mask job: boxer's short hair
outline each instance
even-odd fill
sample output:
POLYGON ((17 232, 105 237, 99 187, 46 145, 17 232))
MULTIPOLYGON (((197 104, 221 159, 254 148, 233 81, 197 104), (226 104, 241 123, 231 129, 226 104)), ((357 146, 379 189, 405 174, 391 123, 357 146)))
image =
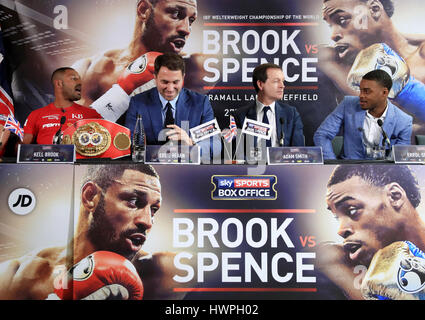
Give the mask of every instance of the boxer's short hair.
POLYGON ((392 87, 393 82, 391 76, 386 72, 382 70, 372 70, 364 75, 362 78, 366 80, 371 80, 375 81, 390 91, 392 87))
POLYGON ((63 76, 66 71, 69 70, 74 70, 73 68, 69 67, 60 67, 53 71, 52 75, 51 76, 51 81, 53 84, 53 80, 59 75, 63 76))
MULTIPOLYGON (((379 0, 381 3, 384 9, 384 10, 388 16, 389 17, 391 18, 393 16, 395 8, 394 5, 393 0, 379 0)), ((368 0, 360 0, 358 1, 365 2, 370 1, 368 0)), ((324 0, 324 2, 330 1, 328 0, 324 0)))
POLYGON ((402 165, 393 166, 389 165, 348 165, 338 165, 334 170, 329 179, 327 186, 328 188, 334 185, 347 180, 355 176, 359 177, 372 186, 381 187, 381 188, 393 182, 398 183, 405 191, 408 199, 415 208, 420 204, 421 198, 420 187, 419 189, 418 181, 414 174, 408 166, 402 165))
MULTIPOLYGON (((148 1, 154 6, 160 1, 162 0, 146 0, 148 1)), ((137 0, 137 5, 142 1, 144 0, 137 0)))
MULTIPOLYGON (((395 11, 393 0, 379 0, 383 6, 384 9, 388 16, 388 17, 392 17, 394 13, 394 9, 395 11)), ((362 0, 363 2, 367 2, 369 0, 362 0)))
POLYGON ((259 88, 257 82, 258 80, 264 83, 267 79, 267 70, 270 69, 278 69, 282 70, 282 68, 278 65, 270 63, 265 63, 256 67, 253 72, 252 79, 253 85, 257 93, 259 92, 259 88))
POLYGON ((181 70, 182 74, 185 74, 185 64, 184 60, 180 55, 173 53, 163 53, 165 54, 159 56, 155 59, 154 68, 154 73, 157 74, 162 66, 166 67, 170 70, 175 71, 181 70))
POLYGON ((157 172, 151 165, 143 164, 118 164, 116 165, 93 165, 88 167, 82 186, 90 181, 95 183, 104 190, 107 190, 114 180, 121 178, 125 170, 134 170, 159 179, 159 176, 157 172))

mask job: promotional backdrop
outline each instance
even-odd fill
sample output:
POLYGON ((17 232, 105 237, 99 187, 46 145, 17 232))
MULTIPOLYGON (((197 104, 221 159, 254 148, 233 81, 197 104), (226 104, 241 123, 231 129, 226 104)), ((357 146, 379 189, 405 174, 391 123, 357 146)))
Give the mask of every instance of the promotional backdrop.
MULTIPOLYGON (((153 225, 142 248, 143 256, 134 262, 145 285, 145 299, 153 298, 151 282, 155 283, 155 299, 346 299, 345 295, 320 273, 327 256, 318 249, 325 243, 342 243, 343 237, 339 230, 340 220, 336 220, 328 208, 326 200, 328 180, 335 167, 310 165, 269 167, 262 175, 247 174, 246 167, 218 166, 183 166, 177 171, 173 165, 154 166, 160 178, 162 203, 160 209, 155 213, 153 225), (148 269, 144 263, 152 263, 148 269), (187 178, 195 176, 196 180, 187 178)), ((91 216, 82 209, 82 189, 87 171, 92 166, 82 165, 73 166, 56 165, 60 172, 52 175, 52 165, 20 165, 6 164, 0 166, 1 177, 7 181, 1 188, 1 218, 0 267, 2 279, 6 279, 5 266, 16 260, 23 261, 48 258, 47 252, 63 251, 74 264, 80 262, 66 246, 73 243, 75 252, 91 243, 91 239, 81 240, 81 227, 91 223, 91 216)), ((13 288, 4 291, 6 282, 0 287, 1 298, 14 299, 13 291, 21 299, 40 298, 26 294, 27 279, 33 279, 31 292, 42 284, 57 288, 60 271, 64 271, 65 265, 50 263, 48 268, 24 269, 25 263, 18 271, 13 288)), ((106 201, 102 212, 110 217, 116 214, 111 226, 119 228, 124 218, 119 216, 119 206, 112 210, 106 201)), ((414 166, 410 168, 419 182, 419 194, 424 194, 425 172, 421 166, 414 166)), ((346 284, 357 286, 367 269, 358 267, 350 272, 354 275, 354 284, 347 279, 346 284)), ((423 219, 424 204, 420 203, 416 210, 423 219)), ((397 240, 399 230, 392 230, 391 235, 397 240)), ((367 170, 379 170, 379 166, 366 166, 367 170)), ((108 229, 104 227, 102 235, 107 238, 108 229)), ((380 219, 378 215, 374 218, 378 226, 380 219)), ((392 166, 382 165, 386 171, 392 166)))
MULTIPOLYGON (((207 94, 222 130, 229 125, 229 114, 235 109, 254 101, 255 95, 251 81, 252 72, 255 66, 264 62, 272 62, 282 66, 286 77, 286 87, 284 102, 296 106, 302 118, 307 145, 313 145, 312 137, 318 126, 335 107, 344 95, 356 94, 347 87, 346 78, 355 56, 350 46, 355 50, 356 33, 365 45, 385 42, 387 34, 383 33, 378 34, 372 27, 372 21, 364 21, 365 9, 359 5, 362 1, 332 1, 335 8, 343 8, 352 15, 334 16, 332 22, 323 20, 322 1, 313 0, 291 1, 268 0, 261 3, 257 1, 220 0, 215 2, 197 0, 197 17, 181 52, 187 59, 188 70, 185 82, 186 87, 207 94), (346 31, 345 38, 339 39, 335 31, 337 25, 346 31), (364 40, 368 32, 373 33, 374 40, 364 40)), ((125 52, 135 40, 137 0, 103 0, 92 2, 86 1, 0 0, 2 33, 11 74, 16 117, 22 124, 30 112, 51 102, 53 98, 49 77, 54 69, 64 66, 74 66, 85 79, 89 60, 93 64, 97 63, 95 83, 89 84, 83 82, 83 95, 82 104, 88 105, 101 96, 116 80, 118 74, 111 74, 103 59, 113 59, 119 52, 121 60, 125 62, 125 52)), ((422 33, 422 4, 412 0, 406 1, 394 0, 395 9, 391 18, 394 28, 388 28, 389 35, 401 33, 410 44, 400 49, 410 68, 410 72, 419 82, 423 81, 421 50, 425 38, 422 33)), ((422 132, 423 117, 416 117, 414 134, 422 132)), ((417 106, 407 106, 407 112, 417 114, 417 106)), ((157 24, 158 35, 167 27, 157 24)), ((381 18, 375 22, 388 24, 381 18)))

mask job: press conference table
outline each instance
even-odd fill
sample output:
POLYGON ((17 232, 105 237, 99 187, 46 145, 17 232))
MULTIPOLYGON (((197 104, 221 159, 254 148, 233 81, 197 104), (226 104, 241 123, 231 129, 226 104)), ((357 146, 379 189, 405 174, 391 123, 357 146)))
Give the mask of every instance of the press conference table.
MULTIPOLYGON (((124 164, 133 163, 130 156, 128 156, 123 158, 114 160, 102 158, 88 159, 77 159, 74 164, 124 164)), ((335 159, 331 160, 324 160, 324 165, 353 164, 395 164, 394 161, 386 160, 350 160, 335 159)), ((16 158, 8 157, 0 159, 0 163, 16 163, 16 158)), ((231 164, 237 166, 252 166, 256 164, 231 164)), ((297 166, 308 165, 310 164, 296 164, 297 166)), ((215 165, 225 165, 224 163, 218 164, 212 164, 215 165)), ((286 166, 290 164, 280 164, 283 166, 286 166)), ((210 164, 201 164, 201 166, 206 165, 212 165, 210 164)), ((39 164, 47 164, 42 162, 39 164)), ((173 165, 172 163, 168 165, 173 165)))

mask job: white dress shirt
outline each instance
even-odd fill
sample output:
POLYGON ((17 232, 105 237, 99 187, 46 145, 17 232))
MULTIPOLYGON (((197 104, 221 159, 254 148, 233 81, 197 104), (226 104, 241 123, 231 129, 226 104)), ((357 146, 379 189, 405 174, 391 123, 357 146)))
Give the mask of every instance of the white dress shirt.
MULTIPOLYGON (((271 146, 274 147, 278 147, 279 143, 277 137, 276 123, 275 102, 271 103, 273 104, 268 105, 270 109, 267 113, 267 117, 269 122, 269 126, 270 124, 272 128, 271 137, 271 146)), ((257 121, 262 122, 263 120, 263 116, 264 114, 263 109, 266 105, 265 105, 256 99, 256 107, 257 121)))
POLYGON ((167 110, 167 106, 166 106, 168 102, 171 104, 172 114, 173 112, 173 118, 176 119, 176 107, 177 101, 179 97, 179 93, 177 96, 177 97, 170 101, 166 100, 158 91, 159 98, 161 102, 162 106, 161 113, 162 113, 162 117, 163 125, 165 122, 166 114, 167 110))
POLYGON ((383 137, 382 132, 382 128, 378 124, 378 120, 381 119, 384 123, 388 109, 388 105, 383 113, 380 118, 376 118, 367 111, 363 125, 363 138, 366 149, 366 153, 370 156, 373 149, 375 147, 381 146, 383 137))

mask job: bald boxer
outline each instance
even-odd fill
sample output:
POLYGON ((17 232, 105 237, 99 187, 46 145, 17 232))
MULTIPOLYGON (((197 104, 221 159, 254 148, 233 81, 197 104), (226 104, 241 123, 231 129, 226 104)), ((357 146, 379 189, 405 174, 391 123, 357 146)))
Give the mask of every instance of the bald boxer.
MULTIPOLYGON (((385 279, 389 278, 396 279, 397 274, 391 274, 393 269, 389 261, 403 261, 410 257, 421 256, 420 250, 425 249, 425 223, 416 209, 421 201, 420 189, 416 178, 408 166, 364 165, 345 165, 336 167, 328 181, 326 201, 329 209, 339 222, 338 234, 342 240, 342 244, 328 243, 321 245, 318 254, 318 268, 335 284, 344 292, 345 296, 351 299, 365 299, 378 292, 382 294, 385 290, 376 291, 378 284, 371 285, 370 279, 385 279), (373 275, 362 282, 362 289, 355 285, 359 276, 359 271, 354 268, 362 266, 368 268, 372 265, 380 267, 373 267, 373 275), (396 248, 389 248, 383 253, 388 257, 382 260, 382 250, 397 242, 396 248), (374 277, 379 270, 381 277, 374 277), (410 248, 406 242, 413 244, 410 248)), ((380 284, 385 285, 384 280, 380 284)))
MULTIPOLYGON (((124 299, 143 295, 144 299, 159 299, 176 298, 172 292, 172 278, 175 274, 173 267, 173 254, 159 253, 148 256, 141 249, 149 231, 152 227, 154 218, 160 208, 162 201, 160 179, 153 167, 146 165, 101 165, 90 167, 81 189, 81 199, 79 217, 73 240, 66 247, 48 248, 19 258, 0 263, 0 299, 45 299, 52 297, 66 297, 66 293, 62 292, 65 272, 73 267, 74 278, 79 277, 80 298, 91 299, 124 299), (110 268, 98 267, 106 260, 112 261, 105 264, 110 268)), ((73 293, 78 297, 77 292, 73 293)))
POLYGON ((333 46, 321 48, 319 68, 330 78, 338 89, 345 95, 355 95, 358 89, 358 81, 353 81, 370 71, 383 65, 392 77, 394 82, 399 90, 390 95, 399 106, 412 113, 417 117, 419 123, 425 119, 425 111, 422 106, 425 99, 425 35, 412 36, 403 34, 398 30, 391 19, 394 12, 394 5, 392 0, 323 0, 323 18, 330 26, 333 46), (404 96, 399 94, 407 83, 406 78, 411 78, 416 89, 411 91, 411 85, 404 91, 404 96), (405 71, 397 74, 394 68, 405 71), (388 59, 393 62, 387 63, 388 59))
POLYGON ((57 140, 55 141, 61 132, 74 123, 79 120, 86 119, 99 119, 102 117, 93 109, 76 103, 81 97, 81 91, 82 87, 80 75, 74 69, 67 67, 57 68, 52 74, 51 79, 55 97, 54 101, 46 106, 32 111, 28 117, 24 125, 24 135, 23 144, 30 144, 34 143, 39 144, 56 144, 57 140))

